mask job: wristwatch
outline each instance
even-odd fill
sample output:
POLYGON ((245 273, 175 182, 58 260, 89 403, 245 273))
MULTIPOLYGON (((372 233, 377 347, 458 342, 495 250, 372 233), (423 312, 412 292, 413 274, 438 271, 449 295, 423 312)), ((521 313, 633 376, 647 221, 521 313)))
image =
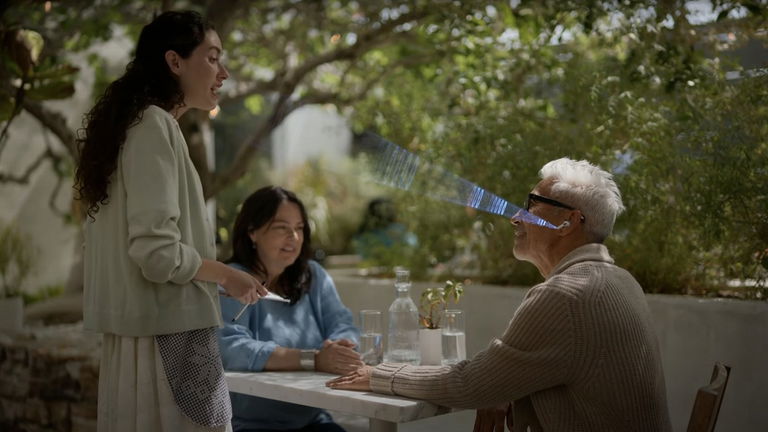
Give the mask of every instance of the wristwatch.
POLYGON ((300 350, 300 365, 303 370, 315 371, 315 357, 318 351, 314 350, 300 350))

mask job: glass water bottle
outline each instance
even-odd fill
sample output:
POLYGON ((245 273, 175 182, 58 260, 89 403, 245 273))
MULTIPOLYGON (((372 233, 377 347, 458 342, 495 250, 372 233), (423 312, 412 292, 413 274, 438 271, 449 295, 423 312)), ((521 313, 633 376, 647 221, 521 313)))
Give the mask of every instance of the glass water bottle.
POLYGON ((391 305, 389 309, 388 338, 388 347, 385 358, 386 362, 405 363, 416 365, 420 364, 420 352, 418 334, 419 327, 417 306, 411 298, 410 293, 411 284, 408 270, 396 270, 396 278, 395 285, 397 297, 391 305))

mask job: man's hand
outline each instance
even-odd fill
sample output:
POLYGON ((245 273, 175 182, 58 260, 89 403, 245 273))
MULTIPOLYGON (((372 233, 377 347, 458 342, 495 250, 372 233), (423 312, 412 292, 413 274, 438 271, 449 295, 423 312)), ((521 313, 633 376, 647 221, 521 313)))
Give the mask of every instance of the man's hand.
POLYGON ((344 374, 352 372, 364 365, 358 353, 354 351, 356 345, 352 342, 346 339, 342 339, 337 341, 325 340, 322 349, 316 354, 316 365, 315 369, 318 371, 336 374, 344 374))
POLYGON ((476 417, 473 432, 504 432, 505 418, 510 431, 512 430, 512 419, 511 402, 491 408, 476 410, 476 417))
POLYGON ((331 380, 326 382, 326 386, 335 389, 339 389, 363 391, 371 391, 370 380, 373 371, 373 367, 369 366, 364 366, 359 368, 355 371, 348 374, 331 380))

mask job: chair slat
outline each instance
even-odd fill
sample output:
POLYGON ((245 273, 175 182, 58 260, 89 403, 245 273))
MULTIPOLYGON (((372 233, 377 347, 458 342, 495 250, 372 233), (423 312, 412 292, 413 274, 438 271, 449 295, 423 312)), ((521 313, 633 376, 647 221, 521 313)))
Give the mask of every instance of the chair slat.
POLYGON ((709 384, 700 388, 697 392, 687 431, 690 432, 713 432, 715 427, 721 404, 723 395, 727 384, 730 373, 730 367, 722 363, 718 362, 714 367, 711 379, 709 384))

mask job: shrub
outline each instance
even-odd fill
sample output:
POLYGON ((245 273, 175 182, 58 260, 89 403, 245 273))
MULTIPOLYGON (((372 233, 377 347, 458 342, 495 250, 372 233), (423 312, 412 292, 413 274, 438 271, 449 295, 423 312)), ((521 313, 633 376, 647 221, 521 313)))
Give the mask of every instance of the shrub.
POLYGON ((26 236, 25 236, 13 225, 0 226, 0 298, 5 297, 11 297, 21 295, 24 281, 29 275, 33 268, 34 258, 34 249, 26 236))

